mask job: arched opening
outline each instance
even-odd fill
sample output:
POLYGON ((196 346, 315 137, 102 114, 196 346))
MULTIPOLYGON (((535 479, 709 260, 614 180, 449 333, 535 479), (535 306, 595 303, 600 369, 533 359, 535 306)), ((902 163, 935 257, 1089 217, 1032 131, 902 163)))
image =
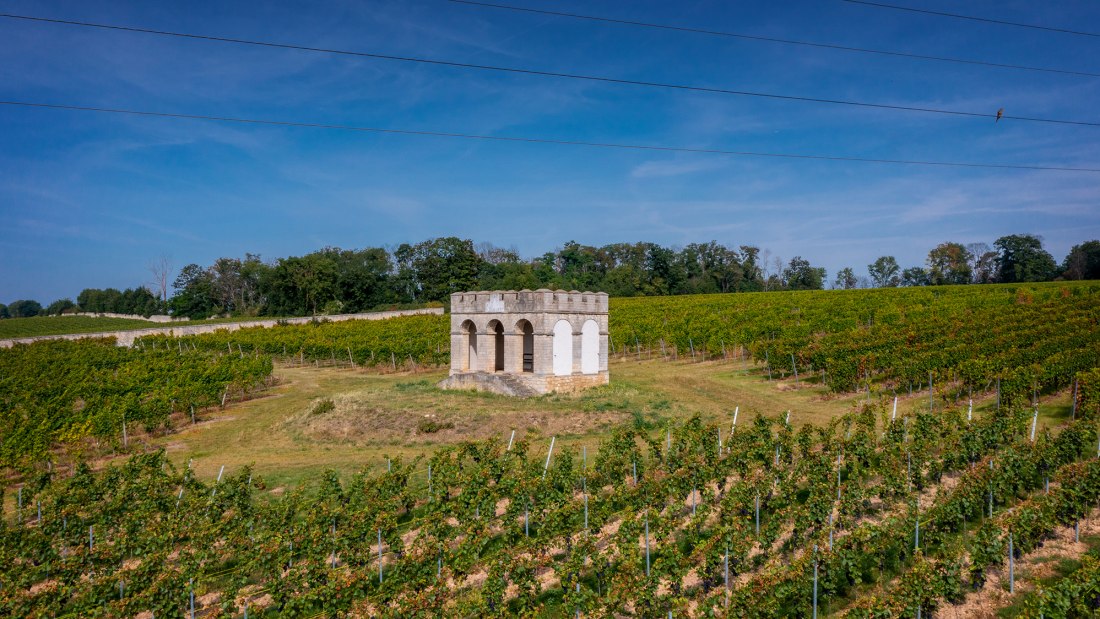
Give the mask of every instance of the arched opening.
POLYGON ((521 336, 522 341, 521 350, 521 361, 520 368, 523 373, 534 373, 534 332, 532 324, 528 321, 524 319, 516 323, 517 331, 521 336))
POLYGON ((492 371, 504 372, 505 367, 504 362, 505 357, 504 352, 504 327, 498 320, 493 320, 489 322, 487 331, 493 334, 494 361, 492 371))
POLYGON ((572 374, 572 366, 573 348, 572 341, 573 329, 570 323, 565 320, 559 320, 555 325, 553 331, 553 370, 555 375, 563 376, 572 374))
POLYGON ((477 340, 476 327, 472 321, 467 320, 463 322, 461 329, 463 337, 462 371, 473 371, 477 369, 477 340))
POLYGON ((600 365, 600 349, 599 326, 594 320, 586 320, 581 329, 581 368, 582 374, 598 374, 600 365))

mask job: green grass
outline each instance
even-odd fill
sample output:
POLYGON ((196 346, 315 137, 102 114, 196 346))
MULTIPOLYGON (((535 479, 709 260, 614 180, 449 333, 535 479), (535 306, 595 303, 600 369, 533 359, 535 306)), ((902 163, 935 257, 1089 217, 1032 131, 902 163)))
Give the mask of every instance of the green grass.
POLYGON ((51 335, 90 333, 105 331, 132 330, 154 327, 159 325, 150 321, 118 318, 82 316, 61 316, 41 317, 0 319, 0 339, 17 338, 51 335))
POLYGON ((125 331, 161 327, 170 328, 174 326, 231 323, 265 320, 278 320, 280 317, 234 317, 185 321, 177 323, 159 323, 145 320, 104 317, 82 316, 40 316, 28 318, 14 318, 0 320, 0 339, 19 338, 54 335, 78 334, 117 331, 125 331))
MULTIPOLYGON (((706 422, 722 421, 725 435, 735 406, 740 407, 738 426, 749 423, 758 415, 778 416, 790 409, 792 425, 822 424, 857 407, 866 394, 829 394, 817 381, 767 380, 760 367, 744 361, 698 363, 614 358, 610 362, 611 383, 576 395, 550 395, 525 400, 478 392, 440 390, 434 385, 446 376, 445 368, 413 373, 381 374, 370 370, 324 367, 277 367, 275 374, 282 382, 257 399, 199 413, 200 422, 192 426, 184 415, 175 418, 176 433, 156 438, 131 434, 132 443, 165 448, 176 465, 185 466, 190 458, 198 475, 211 480, 223 464, 228 472, 251 463, 271 488, 296 486, 319 479, 327 468, 346 476, 361 470, 383 470, 387 458, 429 456, 440 445, 494 436, 505 442, 516 429, 516 440, 527 439, 544 454, 552 435, 557 437, 555 450, 588 448, 590 457, 611 426, 628 421, 659 436, 668 420, 699 416, 706 422), (437 431, 425 433, 418 428, 438 426, 437 431)), ((1052 427, 1070 416, 1070 395, 1066 391, 1040 400, 1039 428, 1052 427)), ((899 414, 927 406, 927 392, 899 398, 899 414)), ((974 401, 976 417, 995 408, 995 394, 974 401)), ((15 499, 10 487, 4 502, 12 506, 15 499)))
MULTIPOLYGON (((545 450, 552 436, 558 437, 555 450, 587 446, 592 453, 609 428, 624 421, 662 435, 666 421, 695 416, 730 427, 734 406, 740 407, 739 425, 749 423, 757 415, 778 416, 790 409, 792 425, 821 424, 856 407, 866 396, 861 394, 832 395, 815 382, 767 381, 758 367, 746 362, 681 362, 612 360, 610 384, 575 395, 550 395, 525 400, 478 392, 440 390, 434 385, 447 375, 443 369, 415 373, 381 374, 355 369, 296 367, 276 368, 276 375, 282 382, 263 397, 200 415, 206 420, 192 427, 184 420, 179 432, 151 442, 168 448, 172 460, 182 465, 192 458, 199 476, 214 477, 223 463, 230 470, 251 463, 271 486, 294 486, 319 477, 326 468, 345 475, 365 469, 381 470, 388 458, 426 456, 442 445, 491 437, 507 441, 513 429, 517 440, 528 438, 537 449, 545 450), (314 414, 324 400, 333 400, 332 410, 325 404, 314 414), (431 432, 420 431, 426 427, 439 428, 431 432)), ((1045 398, 1040 405, 1040 428, 1050 426, 1069 414, 1069 395, 1061 394, 1045 398)), ((926 393, 899 400, 899 414, 928 405, 926 393)), ((975 401, 975 416, 993 409, 994 396, 975 401)))

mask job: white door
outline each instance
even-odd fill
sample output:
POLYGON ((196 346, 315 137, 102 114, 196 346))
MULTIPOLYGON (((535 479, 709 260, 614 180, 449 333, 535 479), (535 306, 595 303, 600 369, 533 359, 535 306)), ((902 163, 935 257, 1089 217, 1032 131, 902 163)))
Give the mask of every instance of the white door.
POLYGON ((597 374, 599 370, 600 353, 599 330, 598 324, 592 320, 588 320, 582 325, 581 348, 581 370, 583 374, 597 374))
POLYGON ((553 331, 553 370, 555 375, 563 376, 572 374, 572 359, 573 355, 572 336, 572 327, 568 321, 560 320, 555 325, 553 331))

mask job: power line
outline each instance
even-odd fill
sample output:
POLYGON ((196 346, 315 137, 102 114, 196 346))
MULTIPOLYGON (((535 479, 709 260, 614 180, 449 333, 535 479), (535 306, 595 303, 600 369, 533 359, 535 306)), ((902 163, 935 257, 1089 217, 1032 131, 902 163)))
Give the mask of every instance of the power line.
POLYGON ((599 22, 706 35, 811 47, 869 54, 990 67, 1091 77, 1100 77, 1100 73, 1012 64, 939 56, 829 44, 738 33, 664 24, 555 11, 468 0, 446 0, 457 4, 563 17, 599 22))
POLYGON ((467 63, 462 62, 323 48, 167 31, 150 29, 0 13, 0 18, 6 18, 138 33, 284 49, 442 66, 556 78, 694 92, 857 107, 898 111, 927 113, 976 118, 1010 120, 1080 126, 1100 127, 1100 122, 996 114, 913 106, 909 106, 772 93, 619 78, 467 63))
POLYGON ((846 2, 896 10, 969 20, 988 23, 1048 31, 1066 34, 1094 37, 1100 37, 1100 33, 1096 33, 1031 24, 1007 21, 931 10, 908 7, 864 0, 840 0, 846 2))
POLYGON ((500 142, 571 146, 642 151, 673 152, 803 160, 813 160, 944 167, 1100 173, 1100 168, 1002 164, 892 159, 729 150, 558 139, 515 136, 495 136, 458 132, 403 129, 324 123, 248 118, 153 111, 20 101, 0 101, 1 105, 43 109, 91 112, 161 118, 212 121, 242 124, 334 130, 415 136, 438 137, 500 142))

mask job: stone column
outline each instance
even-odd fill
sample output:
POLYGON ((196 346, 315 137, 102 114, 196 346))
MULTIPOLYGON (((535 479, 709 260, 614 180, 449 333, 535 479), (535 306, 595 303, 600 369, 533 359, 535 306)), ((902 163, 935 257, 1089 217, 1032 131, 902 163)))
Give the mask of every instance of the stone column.
POLYGON ((452 330, 450 338, 451 344, 451 363, 450 372, 452 375, 463 371, 462 365, 466 352, 464 338, 461 331, 452 330))
POLYGON ((553 332, 546 329, 545 320, 540 320, 541 325, 536 325, 533 337, 534 350, 533 365, 534 374, 542 376, 553 375, 553 332))
POLYGON ((599 372, 604 373, 608 371, 609 350, 608 333, 605 329, 600 331, 599 344, 600 357, 599 362, 599 372))
POLYGON ((583 317, 570 316, 569 320, 572 330, 572 375, 578 375, 582 374, 582 332, 578 324, 583 325, 583 317))
POLYGON ((522 334, 514 333, 514 326, 510 329, 505 325, 504 338, 504 372, 518 374, 522 372, 522 334))

